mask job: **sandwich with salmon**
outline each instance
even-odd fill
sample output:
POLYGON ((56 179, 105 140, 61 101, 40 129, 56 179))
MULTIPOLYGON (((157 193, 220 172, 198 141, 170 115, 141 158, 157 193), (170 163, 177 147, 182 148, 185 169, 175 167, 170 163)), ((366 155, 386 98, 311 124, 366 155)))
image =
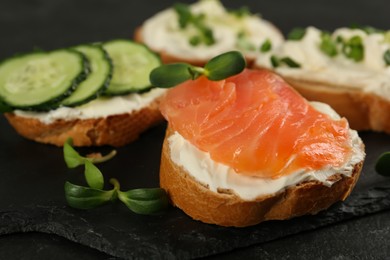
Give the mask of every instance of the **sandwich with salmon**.
POLYGON ((156 14, 148 19, 136 30, 134 38, 138 41, 143 43, 161 56, 163 63, 182 62, 198 65, 203 65, 213 57, 225 52, 233 50, 239 50, 244 54, 250 64, 253 62, 257 54, 271 49, 279 45, 283 40, 283 36, 277 27, 257 14, 252 14, 248 8, 244 7, 237 9, 228 9, 218 0, 201 0, 190 5, 179 3, 156 14))
MULTIPOLYGON (((365 156, 364 146, 356 131, 350 128, 347 119, 339 117, 337 113, 326 104, 315 102, 309 102, 301 96, 279 76, 267 70, 254 70, 246 69, 235 75, 216 80, 206 64, 203 74, 195 79, 188 80, 168 90, 161 102, 160 109, 168 124, 162 151, 160 174, 160 185, 168 192, 173 204, 195 219, 207 223, 220 225, 241 227, 254 225, 267 220, 283 220, 307 214, 315 214, 326 209, 336 202, 345 200, 351 192, 359 177, 365 156)), ((235 64, 225 64, 226 70, 235 64)))

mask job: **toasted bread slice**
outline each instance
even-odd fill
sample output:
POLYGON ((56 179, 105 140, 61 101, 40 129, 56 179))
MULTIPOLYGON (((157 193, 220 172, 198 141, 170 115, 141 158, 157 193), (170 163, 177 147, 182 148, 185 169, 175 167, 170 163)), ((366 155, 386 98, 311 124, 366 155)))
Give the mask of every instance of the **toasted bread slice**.
POLYGON ((60 119, 48 124, 43 122, 36 118, 20 116, 14 113, 5 113, 6 118, 19 134, 28 139, 43 143, 52 144, 58 146, 62 146, 67 139, 71 137, 75 146, 96 146, 109 145, 118 147, 129 143, 137 139, 139 135, 147 129, 163 120, 163 118, 159 110, 159 99, 157 99, 147 106, 129 113, 114 114, 106 117, 102 117, 86 119, 78 119, 66 120, 60 119))
MULTIPOLYGON (((216 192, 210 190, 205 184, 198 181, 181 166, 175 164, 172 160, 170 147, 168 139, 173 133, 169 125, 166 134, 163 146, 160 170, 160 185, 168 192, 173 204, 181 209, 195 220, 199 220, 206 223, 215 224, 223 226, 232 226, 243 227, 257 224, 267 220, 283 220, 307 214, 315 214, 329 207, 336 202, 345 200, 351 192, 359 177, 363 164, 363 160, 353 165, 350 176, 341 173, 336 173, 328 178, 334 183, 329 187, 318 181, 306 181, 288 187, 276 193, 260 196, 252 200, 245 200, 230 190, 221 189, 216 192)), ((360 151, 364 150, 363 142, 360 142, 360 151)))

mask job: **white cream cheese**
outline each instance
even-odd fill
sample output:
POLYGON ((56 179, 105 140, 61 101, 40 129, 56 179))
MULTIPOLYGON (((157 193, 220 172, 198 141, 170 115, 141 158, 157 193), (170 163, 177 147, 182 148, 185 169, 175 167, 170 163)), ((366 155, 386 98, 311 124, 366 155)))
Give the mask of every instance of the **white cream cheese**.
MULTIPOLYGON (((176 164, 183 167, 189 174, 199 182, 207 186, 211 191, 218 192, 218 189, 228 189, 232 191, 244 200, 252 200, 260 196, 278 193, 289 187, 305 181, 318 181, 327 186, 331 186, 334 182, 327 178, 337 173, 349 176, 352 174, 352 170, 355 164, 363 160, 365 155, 361 148, 362 142, 356 131, 350 129, 351 141, 351 145, 353 148, 353 154, 346 164, 339 168, 336 168, 331 166, 317 171, 309 171, 301 170, 285 176, 276 179, 255 177, 247 176, 238 174, 230 167, 212 160, 209 153, 200 150, 185 139, 177 132, 170 136, 168 140, 172 161, 176 164)), ((331 108, 327 105, 319 102, 311 102, 316 109, 328 114, 333 118, 339 118, 338 114, 331 108)))
POLYGON ((385 40, 385 34, 381 33, 376 33, 368 34, 361 30, 357 29, 341 28, 335 31, 331 37, 335 40, 339 35, 344 39, 349 39, 355 36, 361 37, 364 48, 364 56, 363 60, 356 62, 348 58, 339 51, 339 54, 334 57, 330 57, 320 50, 321 36, 321 31, 313 27, 308 27, 304 36, 301 40, 287 40, 277 48, 268 53, 262 55, 258 55, 256 62, 256 67, 262 67, 271 68, 281 75, 292 78, 333 84, 348 88, 357 88, 366 92, 374 93, 390 100, 390 66, 386 66, 383 56, 386 50, 390 49, 390 43, 385 40), (299 68, 291 68, 284 66, 273 68, 270 59, 272 55, 279 57, 290 57, 302 66, 299 68))
POLYGON ((61 107, 57 109, 46 112, 37 112, 17 110, 14 111, 15 114, 22 117, 33 118, 37 119, 46 124, 50 124, 57 120, 64 120, 85 119, 105 117, 113 115, 128 113, 141 109, 147 106, 167 90, 164 89, 155 88, 145 93, 139 94, 136 93, 122 96, 106 97, 101 97, 80 106, 71 108, 72 107, 61 107))
POLYGON ((261 45, 268 39, 272 42, 272 46, 277 46, 283 42, 283 36, 272 24, 256 15, 250 15, 239 18, 232 14, 226 11, 222 4, 217 0, 202 0, 190 6, 192 12, 196 14, 205 14, 204 22, 207 26, 212 29, 216 42, 214 44, 207 46, 203 44, 192 46, 189 41, 190 37, 196 32, 194 27, 188 26, 184 30, 180 28, 176 12, 171 8, 158 13, 143 23, 142 36, 143 40, 147 46, 156 51, 163 51, 177 57, 182 57, 186 59, 203 60, 208 60, 215 56, 228 51, 239 49, 248 56, 255 58, 255 53, 259 51, 261 45), (238 38, 237 35, 241 32, 245 32, 247 41, 257 49, 253 50, 246 50, 238 48, 237 43, 238 38))

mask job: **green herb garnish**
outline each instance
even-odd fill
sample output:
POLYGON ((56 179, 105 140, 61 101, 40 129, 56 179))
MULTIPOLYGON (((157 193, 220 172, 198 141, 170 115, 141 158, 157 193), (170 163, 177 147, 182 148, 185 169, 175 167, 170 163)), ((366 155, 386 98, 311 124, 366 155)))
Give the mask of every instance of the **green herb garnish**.
POLYGON ((376 163, 375 168, 376 172, 381 175, 386 176, 390 176, 390 152, 385 152, 381 154, 376 163))
POLYGON ((276 68, 280 66, 280 60, 274 55, 273 54, 270 58, 270 61, 273 67, 276 68))
POLYGON ((363 60, 364 56, 364 46, 362 40, 360 36, 352 36, 348 41, 344 41, 342 50, 345 56, 350 59, 354 60, 356 62, 363 60))
POLYGON ((63 148, 64 158, 65 162, 69 169, 70 168, 74 168, 81 165, 85 164, 86 161, 89 161, 93 163, 101 163, 106 161, 110 159, 116 155, 116 151, 114 150, 112 151, 108 154, 104 156, 98 155, 99 156, 88 157, 84 157, 80 155, 77 151, 76 152, 72 146, 73 141, 70 137, 64 144, 63 148))
POLYGON ((109 202, 115 201, 119 198, 129 209, 138 214, 154 214, 159 212, 166 208, 169 204, 167 193, 162 188, 135 189, 124 192, 120 191, 120 183, 114 178, 110 179, 110 183, 115 187, 110 190, 103 190, 104 186, 104 180, 103 175, 99 169, 94 165, 92 160, 81 156, 75 151, 71 145, 71 138, 66 142, 67 146, 66 150, 64 144, 64 157, 69 168, 74 168, 81 164, 85 164, 85 177, 88 187, 73 184, 69 182, 66 182, 64 187, 66 200, 71 207, 82 209, 91 209, 105 204, 109 202))
POLYGON ((321 42, 319 47, 322 52, 331 57, 337 56, 338 52, 336 43, 332 40, 330 33, 324 32, 321 35, 321 42))
POLYGON ((291 31, 290 32, 287 37, 288 40, 301 40, 304 36, 306 32, 306 29, 305 28, 301 28, 297 27, 299 28, 295 28, 291 31))
POLYGON ((265 53, 271 50, 272 48, 272 44, 270 40, 268 39, 266 39, 263 43, 260 48, 260 51, 263 53, 265 53))
POLYGON ((390 49, 388 49, 388 50, 384 52, 383 58, 385 62, 386 65, 389 66, 390 66, 390 49))
POLYGON ((243 31, 242 31, 237 34, 237 44, 236 42, 237 48, 250 51, 255 51, 256 48, 254 44, 249 41, 247 36, 245 32, 243 31))
POLYGON ((167 64, 156 68, 150 73, 150 81, 153 86, 163 88, 169 88, 179 84, 187 80, 196 79, 202 75, 206 76, 209 79, 215 81, 222 80, 242 72, 246 66, 246 62, 245 59, 241 53, 237 51, 231 51, 217 56, 207 62, 204 68, 184 63, 167 64))
POLYGON ((291 58, 290 57, 286 57, 278 58, 277 56, 273 55, 270 58, 271 63, 274 68, 276 68, 282 66, 282 65, 286 65, 291 68, 300 68, 301 66, 300 64, 295 61, 291 58))
POLYGON ((176 12, 178 16, 178 20, 180 28, 183 29, 187 28, 191 23, 197 31, 197 35, 193 36, 189 39, 189 43, 194 46, 196 46, 202 43, 209 46, 215 44, 215 39, 212 31, 204 22, 205 18, 205 14, 200 14, 196 15, 191 12, 189 5, 181 3, 176 3, 173 7, 176 12))

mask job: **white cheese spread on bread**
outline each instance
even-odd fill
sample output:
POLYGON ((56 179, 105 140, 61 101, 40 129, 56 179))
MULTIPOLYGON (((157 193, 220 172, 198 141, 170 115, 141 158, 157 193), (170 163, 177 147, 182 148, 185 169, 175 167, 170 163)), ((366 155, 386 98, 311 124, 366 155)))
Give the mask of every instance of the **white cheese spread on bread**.
MULTIPOLYGON (((353 148, 352 157, 342 166, 337 168, 330 166, 320 170, 315 171, 299 170, 289 175, 274 179, 272 178, 266 178, 254 177, 238 174, 230 167, 212 160, 209 153, 201 151, 185 139, 177 132, 170 136, 168 140, 169 144, 171 158, 174 163, 182 167, 196 180, 206 186, 212 191, 216 192, 220 189, 232 191, 244 200, 250 201, 261 196, 275 194, 284 190, 288 187, 293 186, 306 181, 317 181, 329 187, 336 181, 330 177, 336 174, 342 174, 347 176, 351 176, 355 164, 363 160, 365 155, 361 148, 361 141, 356 131, 350 129, 351 141, 351 145, 353 148)), ((331 108, 325 104, 317 102, 311 102, 313 107, 335 119, 339 118, 338 114, 331 108)))
POLYGON ((330 84, 344 88, 357 89, 366 92, 378 95, 386 99, 390 100, 390 67, 387 63, 384 57, 386 52, 390 52, 390 47, 389 32, 375 32, 369 33, 361 29, 339 28, 329 35, 332 42, 337 48, 337 54, 330 55, 320 49, 323 38, 323 31, 313 27, 307 27, 303 39, 297 40, 287 40, 278 47, 265 54, 259 54, 255 63, 257 67, 269 68, 272 69, 281 75, 293 79, 330 84), (350 41, 354 37, 361 46, 360 50, 362 57, 356 61, 345 53, 350 52, 348 44, 341 44, 342 41, 346 42, 350 41), (300 67, 280 66, 273 66, 271 59, 272 56, 277 57, 288 57, 298 63, 300 67))
POLYGON ((48 124, 55 122, 57 120, 66 120, 87 119, 105 117, 132 112, 146 107, 163 94, 167 90, 163 89, 155 88, 147 92, 141 94, 135 93, 121 96, 105 97, 100 97, 87 103, 77 107, 61 107, 57 109, 46 112, 42 112, 15 110, 14 113, 18 116, 30 118, 35 118, 39 120, 43 123, 48 124))
POLYGON ((195 46, 188 41, 196 32, 196 28, 190 25, 183 29, 180 27, 178 15, 173 8, 167 9, 146 20, 142 27, 142 36, 144 43, 152 49, 159 52, 163 51, 177 57, 185 57, 186 59, 203 60, 208 60, 222 53, 233 50, 240 50, 247 56, 254 58, 256 53, 259 52, 260 46, 267 40, 271 41, 272 46, 278 46, 283 40, 283 36, 272 24, 256 15, 244 15, 239 17, 227 11, 219 1, 215 0, 202 0, 190 6, 190 10, 196 15, 202 15, 202 21, 204 25, 210 28, 215 39, 215 43, 209 45, 203 44, 199 44, 195 46), (238 44, 240 34, 245 37, 246 47, 251 46, 250 48, 240 48, 240 44, 238 44))

